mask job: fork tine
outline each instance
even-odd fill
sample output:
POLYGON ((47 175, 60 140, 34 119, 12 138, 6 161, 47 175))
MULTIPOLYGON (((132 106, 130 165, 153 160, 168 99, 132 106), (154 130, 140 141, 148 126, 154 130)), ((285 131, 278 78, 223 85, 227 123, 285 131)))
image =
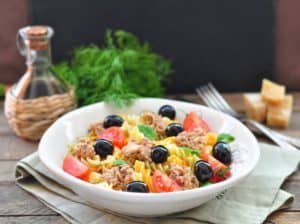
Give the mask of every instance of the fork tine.
POLYGON ((212 83, 208 83, 207 87, 208 85, 208 87, 220 103, 222 103, 222 104, 224 108, 232 110, 230 109, 232 109, 230 105, 226 102, 222 95, 219 93, 213 85, 212 83))
POLYGON ((202 99, 207 106, 208 104, 208 106, 218 110, 217 108, 218 108, 216 104, 210 100, 209 96, 208 98, 207 90, 203 87, 205 86, 200 86, 202 87, 196 88, 196 91, 198 94, 202 99))
POLYGON ((237 114, 236 113, 232 107, 228 104, 224 98, 217 90, 213 85, 212 83, 208 83, 208 88, 211 90, 215 97, 222 107, 223 108, 227 110, 229 112, 233 114, 237 114))
POLYGON ((219 106, 218 102, 212 94, 208 87, 205 85, 206 86, 202 86, 197 89, 201 92, 201 96, 205 102, 208 106, 213 108, 217 110, 220 110, 220 106, 219 106))
POLYGON ((196 90, 198 94, 204 101, 208 106, 220 111, 224 112, 225 113, 233 115, 231 116, 235 116, 237 115, 233 110, 225 108, 222 103, 218 100, 218 98, 214 92, 207 86, 209 85, 204 85, 202 86, 201 86, 196 90))
POLYGON ((217 110, 230 114, 231 114, 231 111, 230 111, 225 108, 224 107, 217 98, 216 96, 208 86, 206 86, 202 88, 206 90, 205 94, 206 93, 208 99, 210 100, 211 104, 214 104, 215 106, 214 108, 217 110))
POLYGON ((203 93, 202 89, 198 88, 196 88, 196 93, 197 91, 198 96, 202 97, 201 98, 207 106, 212 107, 214 106, 212 104, 211 106, 209 99, 208 101, 207 97, 205 93, 203 93))
POLYGON ((214 95, 213 95, 211 91, 208 87, 207 84, 206 86, 202 86, 201 88, 206 95, 207 98, 211 104, 213 104, 215 109, 220 110, 220 106, 214 95))

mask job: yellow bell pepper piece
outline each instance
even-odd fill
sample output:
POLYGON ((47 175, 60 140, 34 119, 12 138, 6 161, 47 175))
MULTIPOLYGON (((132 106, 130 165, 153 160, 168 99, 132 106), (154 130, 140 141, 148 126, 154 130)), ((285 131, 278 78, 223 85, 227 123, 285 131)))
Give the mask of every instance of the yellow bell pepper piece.
POLYGON ((216 144, 217 140, 217 135, 214 133, 210 132, 206 134, 205 139, 205 145, 210 145, 212 146, 216 144))

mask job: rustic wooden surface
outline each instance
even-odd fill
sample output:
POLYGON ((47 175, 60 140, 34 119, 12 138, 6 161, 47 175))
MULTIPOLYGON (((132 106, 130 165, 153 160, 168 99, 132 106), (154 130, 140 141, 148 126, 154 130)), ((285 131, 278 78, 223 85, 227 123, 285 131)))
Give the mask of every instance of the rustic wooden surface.
MULTIPOLYGON (((16 162, 25 156, 35 151, 38 143, 28 142, 23 140, 15 136, 10 129, 3 114, 3 102, 0 102, 0 203, 0 223, 67 223, 64 219, 48 208, 32 196, 15 185, 13 174, 16 162)), ((267 220, 264 224, 300 224, 300 172, 298 171, 286 180, 283 188, 295 195, 295 200, 291 208, 282 210, 274 213, 267 220)), ((287 130, 282 130, 282 132, 295 136, 300 137, 300 93, 295 93, 295 105, 291 125, 287 130)), ((231 103, 235 109, 242 112, 243 108, 241 94, 225 94, 226 99, 231 103)), ((201 103, 200 99, 195 95, 180 95, 172 97, 201 103)))

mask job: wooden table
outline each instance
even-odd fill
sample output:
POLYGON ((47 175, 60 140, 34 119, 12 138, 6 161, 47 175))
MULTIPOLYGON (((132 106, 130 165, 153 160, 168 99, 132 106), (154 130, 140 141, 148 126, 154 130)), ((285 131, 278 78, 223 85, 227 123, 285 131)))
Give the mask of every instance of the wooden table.
MULTIPOLYGON (((29 194, 15 185, 13 173, 14 172, 14 168, 18 160, 35 151, 37 147, 37 143, 27 142, 15 136, 8 126, 7 122, 3 114, 3 102, 0 102, 0 157, 0 223, 66 223, 63 218, 55 213, 29 194)), ((271 215, 265 223, 272 224, 300 224, 300 171, 288 178, 283 187, 286 190, 294 194, 296 199, 291 208, 279 211, 271 215)), ((287 130, 281 131, 300 138, 300 93, 295 93, 295 110, 290 127, 287 130)), ((225 94, 225 96, 230 103, 239 111, 243 111, 243 106, 241 96, 240 94, 225 94)), ((201 103, 196 95, 180 95, 175 98, 181 98, 201 103)))

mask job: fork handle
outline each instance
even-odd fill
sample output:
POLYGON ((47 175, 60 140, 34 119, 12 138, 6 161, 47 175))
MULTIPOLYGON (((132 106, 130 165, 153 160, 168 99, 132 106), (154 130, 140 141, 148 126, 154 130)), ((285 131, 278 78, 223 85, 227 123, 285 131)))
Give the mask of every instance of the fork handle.
MULTIPOLYGON (((265 126, 261 125, 264 127, 268 129, 271 133, 271 134, 275 135, 275 136, 283 141, 287 142, 292 145, 295 146, 295 147, 300 149, 300 139, 286 135, 274 130, 270 129, 265 126)), ((243 120, 244 122, 249 124, 251 122, 250 119, 245 119, 243 120)), ((254 126, 254 125, 252 122, 250 125, 254 126)), ((256 126, 256 130, 258 129, 256 126)))
POLYGON ((271 131, 274 135, 282 140, 283 140, 291 144, 300 149, 300 139, 294 137, 288 136, 276 131, 272 130, 271 131))
POLYGON ((294 147, 289 143, 278 136, 277 132, 276 132, 265 126, 253 120, 247 120, 249 119, 245 120, 246 123, 255 127, 256 128, 268 137, 278 145, 282 148, 288 148, 293 149, 295 150, 296 148, 294 147))

